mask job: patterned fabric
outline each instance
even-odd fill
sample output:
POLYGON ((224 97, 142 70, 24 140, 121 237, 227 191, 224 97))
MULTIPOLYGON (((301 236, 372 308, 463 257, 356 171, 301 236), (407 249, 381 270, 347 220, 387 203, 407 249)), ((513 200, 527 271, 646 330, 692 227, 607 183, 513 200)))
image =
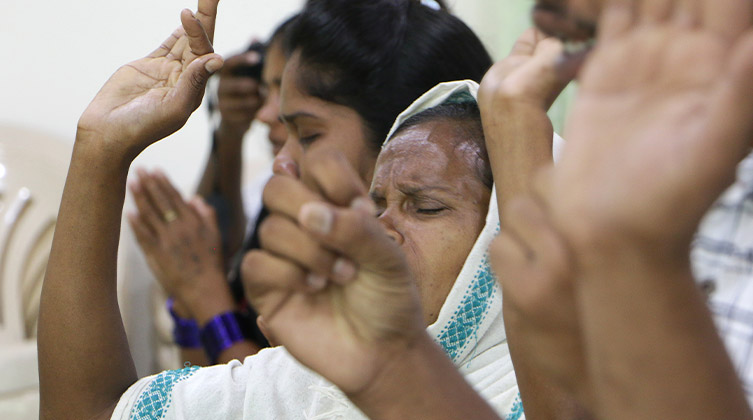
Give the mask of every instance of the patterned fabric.
POLYGON ((172 399, 171 394, 174 386, 181 381, 193 375, 198 368, 196 365, 179 370, 165 371, 155 377, 144 392, 140 396, 132 410, 130 418, 133 420, 156 420, 163 419, 171 403, 172 399))
POLYGON ((507 416, 505 420, 519 420, 523 418, 524 412, 521 397, 519 392, 518 395, 513 405, 511 412, 509 416, 507 416))
POLYGON ((720 334, 729 352, 736 369, 742 380, 749 402, 753 407, 753 153, 738 166, 738 177, 736 183, 722 195, 705 217, 698 231, 692 246, 691 257, 695 277, 701 289, 708 296, 708 304, 720 334))
POLYGON ((487 257, 485 255, 483 263, 478 269, 471 285, 449 323, 441 331, 436 340, 453 361, 457 363, 459 355, 470 343, 474 343, 480 326, 488 314, 490 303, 497 291, 495 278, 491 273, 487 257))

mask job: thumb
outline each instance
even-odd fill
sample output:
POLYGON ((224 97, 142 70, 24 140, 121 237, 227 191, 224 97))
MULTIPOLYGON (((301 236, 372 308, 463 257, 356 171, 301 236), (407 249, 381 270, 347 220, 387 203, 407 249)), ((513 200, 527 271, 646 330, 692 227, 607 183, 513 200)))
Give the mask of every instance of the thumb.
POLYGON ((224 63, 222 57, 215 53, 210 53, 195 59, 186 67, 180 75, 176 84, 176 96, 179 101, 192 107, 192 110, 198 107, 203 96, 207 82, 210 76, 222 68, 224 63))
POLYGON ((396 261, 405 261, 397 244, 390 238, 374 216, 374 206, 368 198, 359 197, 354 200, 349 208, 335 206, 317 201, 313 201, 302 205, 298 216, 298 220, 302 227, 314 236, 322 245, 333 250, 349 259, 362 267, 377 269, 383 271, 401 270, 401 266, 396 266, 396 261))

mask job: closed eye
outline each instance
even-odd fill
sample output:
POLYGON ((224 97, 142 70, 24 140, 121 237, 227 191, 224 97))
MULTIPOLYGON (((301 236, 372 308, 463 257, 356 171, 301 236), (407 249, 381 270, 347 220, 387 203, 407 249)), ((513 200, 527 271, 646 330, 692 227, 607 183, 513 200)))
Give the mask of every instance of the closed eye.
POLYGON ((313 134, 315 135, 311 135, 299 138, 299 140, 300 144, 304 147, 308 146, 311 144, 320 137, 320 134, 313 134))
POLYGON ((448 209, 447 207, 438 207, 436 208, 421 208, 417 209, 417 213, 421 214, 430 215, 434 215, 439 214, 444 211, 448 209))

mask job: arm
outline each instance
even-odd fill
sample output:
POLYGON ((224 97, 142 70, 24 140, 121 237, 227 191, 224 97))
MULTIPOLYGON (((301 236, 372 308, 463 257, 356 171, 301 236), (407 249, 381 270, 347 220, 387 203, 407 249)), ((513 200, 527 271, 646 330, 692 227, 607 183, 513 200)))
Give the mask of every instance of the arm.
POLYGON ((217 2, 212 0, 200 0, 197 18, 186 9, 181 14, 182 26, 159 48, 145 58, 131 63, 117 71, 97 95, 80 119, 70 167, 63 196, 41 298, 39 327, 40 417, 45 418, 108 418, 122 393, 136 378, 117 304, 116 287, 116 261, 120 214, 122 209, 127 171, 132 159, 148 145, 180 128, 201 100, 204 84, 210 73, 222 66, 222 59, 212 52, 211 42, 203 28, 213 34, 217 2))
MULTIPOLYGON (((139 178, 130 188, 138 211, 128 215, 136 238, 154 275, 166 292, 176 300, 176 314, 185 319, 195 319, 201 328, 216 316, 236 309, 226 278, 222 260, 222 248, 214 209, 198 197, 186 202, 164 174, 158 171, 151 173, 139 169, 139 178)), ((247 356, 255 353, 260 349, 249 340, 241 340, 221 353, 218 362, 224 363, 234 359, 242 360, 247 356)), ((206 366, 210 363, 203 351, 182 349, 184 360, 196 365, 206 366)))
POLYGON ((572 247, 579 270, 576 293, 589 369, 589 378, 596 402, 591 406, 601 418, 620 419, 650 418, 715 419, 753 419, 740 383, 692 278, 687 257, 691 240, 703 215, 734 177, 736 165, 750 150, 753 108, 753 33, 750 28, 751 2, 740 0, 664 1, 663 8, 630 7, 633 2, 608 4, 603 15, 599 43, 582 74, 580 90, 566 134, 569 142, 546 199, 555 223, 572 247), (676 25, 681 21, 695 25, 676 25))
POLYGON ((224 256, 226 263, 241 247, 246 229, 246 219, 243 205, 242 190, 242 165, 243 139, 262 103, 259 91, 259 82, 251 77, 235 75, 234 71, 241 67, 257 64, 260 59, 259 52, 250 51, 228 58, 220 75, 218 91, 218 105, 220 116, 220 122, 213 134, 213 145, 196 193, 215 206, 215 200, 220 199, 223 208, 221 225, 224 242, 224 256))
MULTIPOLYGON (((552 164, 552 126, 546 111, 573 75, 563 73, 555 64, 562 53, 562 42, 546 37, 535 29, 528 29, 517 41, 510 55, 493 66, 484 78, 480 87, 479 100, 488 152, 493 172, 503 232, 514 230, 527 220, 529 209, 513 212, 507 205, 515 197, 527 191, 536 172, 552 164)), ((540 369, 539 362, 556 356, 550 353, 541 355, 542 346, 560 353, 557 357, 572 357, 567 363, 575 367, 581 363, 573 302, 572 289, 568 287, 552 288, 557 292, 538 295, 535 301, 520 298, 531 292, 522 289, 521 283, 545 282, 567 284, 557 277, 544 278, 541 270, 533 269, 529 260, 499 262, 493 258, 500 282, 503 288, 503 314, 510 351, 527 419, 566 419, 585 418, 585 414, 573 397, 540 369), (548 329, 560 331, 555 338, 549 339, 541 331, 548 329), (557 320, 548 325, 543 319, 557 320)), ((512 238, 525 238, 525 232, 515 232, 516 235, 506 238, 508 246, 519 247, 512 238)), ((527 243, 526 248, 531 249, 533 244, 527 243)), ((541 286, 540 291, 550 290, 541 286)))

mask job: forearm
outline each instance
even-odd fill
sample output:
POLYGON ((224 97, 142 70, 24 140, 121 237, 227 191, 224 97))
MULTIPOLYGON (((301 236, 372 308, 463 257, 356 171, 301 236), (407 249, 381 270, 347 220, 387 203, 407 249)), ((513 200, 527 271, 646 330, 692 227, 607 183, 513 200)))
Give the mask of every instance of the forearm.
POLYGON ((482 118, 488 153, 494 177, 499 208, 504 208, 506 202, 511 198, 528 191, 533 176, 539 168, 552 163, 552 145, 553 129, 545 111, 529 104, 510 99, 495 98, 493 102, 481 108, 482 118))
POLYGON ((220 196, 227 205, 226 221, 220 223, 226 242, 224 252, 226 260, 232 257, 241 246, 245 234, 246 220, 244 211, 241 187, 242 171, 242 150, 244 131, 233 128, 226 128, 221 124, 215 133, 216 149, 210 153, 205 170, 199 183, 198 194, 207 199, 216 194, 220 196))
POLYGON ((89 139, 80 133, 77 137, 62 199, 41 297, 38 335, 41 418, 87 418, 112 408, 126 388, 137 379, 117 302, 116 271, 117 252, 126 178, 130 161, 117 158, 115 153, 108 153, 102 139, 89 139))
POLYGON ((600 404, 597 408, 600 418, 619 419, 652 418, 712 419, 753 419, 739 381, 702 298, 693 281, 687 257, 675 258, 637 252, 629 247, 612 247, 607 243, 599 243, 598 251, 584 252, 583 272, 578 291, 587 353, 590 357, 589 369, 593 390, 600 404))
POLYGON ((492 409, 470 386, 447 357, 426 333, 421 334, 412 347, 393 358, 381 372, 376 381, 368 389, 349 397, 370 419, 381 420, 421 418, 436 420, 468 418, 469 413, 473 413, 473 419, 500 420, 492 409))
MULTIPOLYGON (((503 297, 505 301, 503 305, 503 313, 507 340, 523 405, 527 419, 532 420, 544 419, 551 420, 589 420, 594 419, 580 402, 576 400, 574 395, 556 383, 554 379, 544 374, 540 366, 531 357, 531 346, 544 346, 548 348, 552 348, 549 341, 540 341, 532 343, 528 340, 530 336, 520 328, 525 328, 525 323, 519 318, 523 315, 516 311, 509 309, 515 305, 503 297)), ((565 352, 570 349, 558 349, 565 352)))

